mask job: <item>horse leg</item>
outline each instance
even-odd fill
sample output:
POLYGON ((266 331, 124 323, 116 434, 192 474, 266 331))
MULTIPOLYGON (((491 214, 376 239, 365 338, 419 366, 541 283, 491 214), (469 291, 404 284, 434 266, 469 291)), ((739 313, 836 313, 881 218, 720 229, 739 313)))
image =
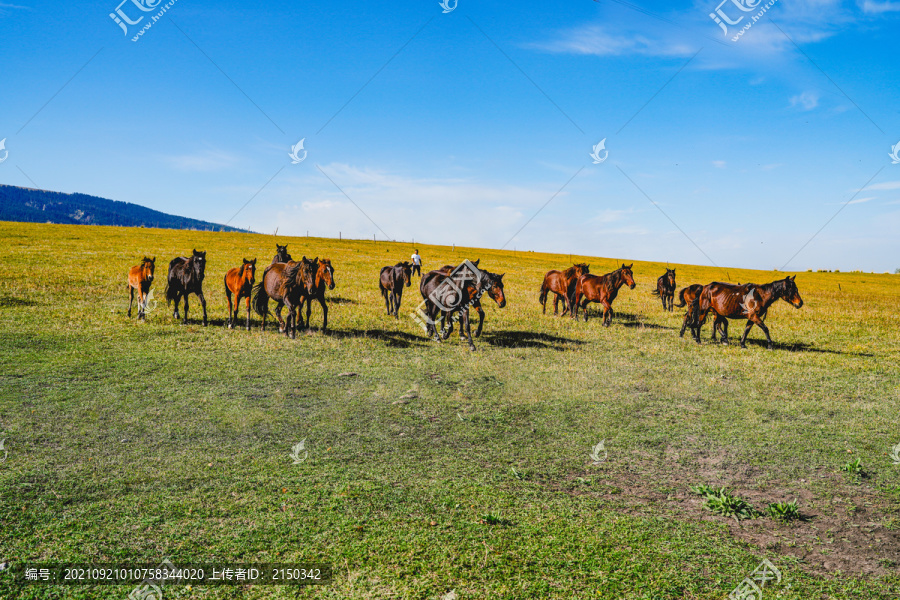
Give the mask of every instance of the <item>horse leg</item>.
POLYGON ((475 307, 479 315, 479 322, 476 330, 475 337, 477 338, 481 336, 483 324, 485 319, 485 312, 480 305, 476 305, 475 307))
POLYGON ((306 322, 307 328, 311 328, 311 322, 312 298, 308 298, 306 302, 307 309, 306 316, 306 322))
POLYGON ((180 319, 179 308, 179 304, 181 297, 181 292, 175 292, 174 307, 173 317, 176 321, 180 319))
POLYGON ((717 315, 715 322, 715 326, 719 328, 721 335, 721 342, 724 344, 729 344, 728 333, 728 322, 727 318, 722 318, 717 315))
POLYGON ((328 309, 326 301, 323 292, 323 295, 318 298, 320 304, 323 311, 323 321, 322 332, 324 333, 327 328, 327 323, 328 309))
POLYGON ((755 314, 749 316, 749 319, 758 326, 762 330, 766 337, 768 344, 768 350, 774 350, 774 343, 770 335, 769 330, 760 316, 755 314))
POLYGON ((560 295, 555 293, 554 300, 554 316, 558 316, 559 312, 558 308, 560 299, 560 295))
POLYGON ((603 325, 608 328, 611 324, 613 311, 610 304, 603 304, 604 309, 603 320, 603 325))
POLYGON ((202 291, 197 294, 200 300, 203 311, 203 326, 208 326, 207 309, 205 298, 202 291))
POLYGON ((234 310, 232 310, 232 295, 230 290, 226 284, 226 296, 228 304, 228 318, 227 325, 229 329, 234 329, 234 321, 237 317, 237 305, 239 301, 239 297, 235 302, 234 310))
POLYGON ((276 318, 279 324, 279 332, 284 332, 285 328, 285 322, 281 316, 281 311, 284 306, 284 301, 279 301, 277 307, 276 305, 275 314, 276 318))
POLYGON ((468 343, 471 351, 475 351, 476 350, 471 333, 469 316, 469 312, 467 308, 465 308, 460 311, 461 324, 460 322, 461 334, 463 330, 465 330, 468 343))
POLYGON ((184 307, 183 324, 188 324, 188 314, 189 302, 188 304, 189 294, 185 291, 183 295, 184 303, 184 307))
MULTIPOLYGON (((247 318, 246 323, 247 331, 251 331, 250 321, 251 299, 249 293, 246 297, 247 318)), ((237 314, 237 307, 236 312, 237 314)))
POLYGON ((132 312, 132 305, 134 297, 134 288, 129 286, 130 292, 130 298, 129 307, 127 313, 127 315, 130 319, 132 312))
POLYGON ((742 336, 740 340, 740 348, 746 348, 745 343, 747 337, 749 332, 755 323, 752 320, 748 319, 742 336))
POLYGON ((287 338, 293 338, 292 333, 294 329, 294 310, 292 305, 288 301, 284 301, 284 306, 287 311, 287 315, 283 330, 284 333, 287 338))

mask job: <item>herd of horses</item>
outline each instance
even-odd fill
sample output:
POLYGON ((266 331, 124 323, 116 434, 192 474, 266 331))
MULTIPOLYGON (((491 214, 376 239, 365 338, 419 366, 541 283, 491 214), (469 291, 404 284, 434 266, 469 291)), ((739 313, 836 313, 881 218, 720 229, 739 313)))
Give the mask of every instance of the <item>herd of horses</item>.
MULTIPOLYGON (((334 269, 329 258, 303 258, 295 262, 284 246, 276 244, 276 255, 264 271, 260 282, 256 281, 256 260, 243 259, 242 264, 229 270, 223 278, 228 305, 228 328, 235 328, 243 299, 246 309, 246 330, 250 330, 251 307, 262 319, 261 329, 265 332, 270 300, 276 303, 274 313, 280 332, 295 339, 297 328, 309 327, 313 301, 318 301, 323 311, 322 332, 327 329, 328 308, 324 293, 335 288, 334 269), (304 303, 306 307, 305 322, 301 313, 304 303), (287 319, 281 317, 282 309, 287 309, 287 319)), ((701 329, 709 315, 713 314, 712 339, 728 343, 728 319, 747 319, 739 344, 744 348, 746 339, 754 324, 763 330, 770 350, 774 345, 764 320, 771 305, 781 298, 798 309, 803 305, 794 276, 764 284, 731 284, 719 282, 688 285, 678 292, 679 304, 675 304, 676 286, 675 269, 668 269, 659 277, 653 294, 659 297, 664 311, 687 307, 679 336, 689 328, 696 343, 701 342, 701 329)), ((463 266, 446 265, 421 276, 419 287, 423 300, 419 309, 428 335, 439 341, 448 339, 456 320, 460 320, 460 335, 474 351, 474 339, 481 335, 485 318, 480 299, 485 294, 502 309, 506 304, 502 274, 495 274, 466 261, 472 268, 473 276, 457 280, 456 275, 463 266), (478 313, 479 321, 473 337, 469 319, 470 308, 478 313)), ((609 327, 614 314, 612 305, 622 285, 635 289, 633 265, 625 265, 605 275, 591 275, 588 264, 578 263, 567 269, 547 271, 540 289, 539 300, 545 315, 549 293, 554 293, 554 315, 559 315, 559 303, 563 304, 563 314, 576 319, 580 308, 588 321, 588 304, 594 302, 601 304, 602 325, 609 327)), ((194 249, 190 257, 177 257, 170 261, 165 292, 167 304, 174 303, 173 318, 179 320, 179 304, 183 298, 183 324, 188 322, 189 294, 197 295, 203 310, 203 326, 208 323, 203 287, 207 252, 194 249)), ((412 284, 412 265, 407 261, 380 269, 379 287, 388 315, 398 318, 404 289, 412 284)), ((131 295, 127 315, 131 317, 135 291, 138 295, 138 319, 144 319, 155 268, 155 258, 144 257, 140 264, 131 268, 128 274, 128 287, 131 295)))

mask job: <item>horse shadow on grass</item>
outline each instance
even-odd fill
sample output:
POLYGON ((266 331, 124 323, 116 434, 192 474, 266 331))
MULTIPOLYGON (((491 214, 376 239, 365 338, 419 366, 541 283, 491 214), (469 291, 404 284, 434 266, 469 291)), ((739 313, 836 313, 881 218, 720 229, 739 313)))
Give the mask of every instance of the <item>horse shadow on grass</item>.
MULTIPOLYGON (((429 339, 419 335, 414 335, 403 331, 375 329, 365 329, 333 330, 330 329, 323 334, 336 339, 373 339, 385 342, 387 346, 391 347, 408 348, 414 346, 424 346, 429 343, 429 339)), ((320 330, 314 328, 312 331, 320 332, 320 330)))
POLYGON ((357 304, 359 303, 355 300, 338 296, 327 296, 325 301, 329 304, 357 304))
POLYGON ((540 348, 564 351, 571 349, 567 345, 584 345, 584 341, 556 336, 544 333, 529 331, 500 331, 495 333, 485 332, 480 339, 492 347, 513 348, 540 348))
MULTIPOLYGON (((629 313, 614 311, 612 322, 612 327, 618 323, 628 328, 638 328, 662 330, 675 330, 676 328, 649 322, 646 321, 646 316, 642 315, 636 315, 629 313)), ((597 319, 602 321, 603 314, 602 310, 596 310, 590 313, 589 320, 597 319)), ((578 319, 583 321, 583 317, 580 313, 578 319)))
MULTIPOLYGON (((782 343, 775 341, 773 350, 796 352, 823 353, 847 356, 864 357, 873 357, 875 354, 863 352, 847 352, 817 347, 807 343, 800 342, 786 343, 782 343)), ((768 342, 764 339, 758 339, 748 338, 745 342, 747 346, 757 346, 764 349, 768 347, 768 342)), ((739 337, 735 338, 730 338, 730 343, 739 345, 739 337)))

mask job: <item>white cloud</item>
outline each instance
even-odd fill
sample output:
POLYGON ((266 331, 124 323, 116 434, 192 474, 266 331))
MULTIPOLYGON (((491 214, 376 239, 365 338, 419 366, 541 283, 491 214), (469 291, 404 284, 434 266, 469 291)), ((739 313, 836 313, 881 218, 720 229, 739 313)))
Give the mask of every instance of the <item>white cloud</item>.
POLYGON ((181 171, 188 172, 208 172, 222 170, 231 168, 240 163, 240 159, 235 155, 218 150, 207 150, 198 153, 163 157, 163 161, 168 164, 171 168, 181 171))
POLYGON ((610 32, 604 25, 586 25, 562 32, 552 41, 532 45, 549 52, 586 55, 609 56, 634 55, 677 57, 693 55, 697 49, 686 43, 649 37, 639 34, 610 32))
POLYGON ((893 190, 900 189, 900 181, 889 181, 868 186, 865 190, 893 190))
POLYGON ((717 168, 724 169, 726 166, 726 161, 722 160, 715 160, 711 163, 717 168))
POLYGON ((881 2, 877 2, 870 0, 864 0, 860 5, 863 12, 869 14, 881 14, 889 12, 896 12, 900 11, 900 2, 893 2, 889 1, 881 2))
POLYGON ((800 106, 802 110, 807 111, 812 110, 818 106, 819 98, 817 93, 809 91, 806 91, 798 95, 794 96, 790 99, 790 107, 800 106))

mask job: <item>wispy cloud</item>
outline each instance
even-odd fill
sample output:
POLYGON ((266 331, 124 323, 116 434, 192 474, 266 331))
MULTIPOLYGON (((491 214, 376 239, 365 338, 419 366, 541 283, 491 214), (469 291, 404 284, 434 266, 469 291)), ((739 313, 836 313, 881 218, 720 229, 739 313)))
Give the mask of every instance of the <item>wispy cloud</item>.
POLYGON ((711 164, 717 168, 724 169, 726 166, 726 161, 722 160, 713 160, 711 164))
POLYGON ((870 0, 864 0, 860 5, 860 7, 864 13, 871 14, 881 14, 889 12, 896 12, 900 11, 900 2, 893 2, 889 1, 881 2, 877 2, 870 0))
POLYGON ((900 181, 888 181, 868 186, 865 190, 893 190, 900 189, 900 181))
POLYGON ((532 47, 555 53, 564 53, 585 55, 606 56, 640 55, 666 57, 681 57, 693 55, 698 50, 687 43, 650 37, 635 33, 622 33, 618 30, 612 31, 604 25, 590 24, 563 31, 550 41, 533 44, 532 47))
POLYGON ((180 171, 189 172, 209 172, 223 170, 231 168, 240 163, 240 157, 220 150, 207 150, 201 152, 190 154, 163 157, 163 161, 172 168, 180 171))
POLYGON ((819 96, 817 93, 810 91, 805 91, 790 98, 790 106, 795 107, 799 106, 802 110, 807 111, 813 110, 818 106, 819 100, 819 96))

